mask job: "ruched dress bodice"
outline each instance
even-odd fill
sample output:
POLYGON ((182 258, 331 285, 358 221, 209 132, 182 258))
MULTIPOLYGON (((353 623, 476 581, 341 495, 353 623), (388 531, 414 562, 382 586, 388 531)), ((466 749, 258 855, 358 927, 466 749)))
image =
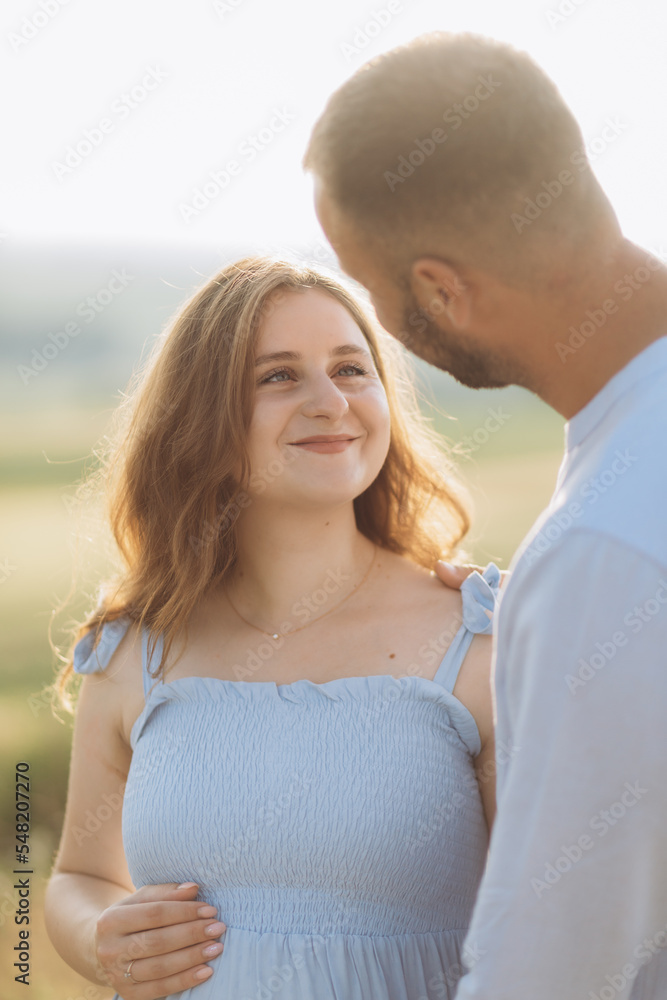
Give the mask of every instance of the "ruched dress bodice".
MULTIPOLYGON (((122 822, 124 848, 133 884, 196 881, 200 899, 213 904, 227 927, 222 954, 209 962, 215 972, 205 983, 171 997, 202 1000, 415 1000, 453 997, 461 969, 461 950, 486 859, 488 835, 473 763, 481 747, 476 723, 467 708, 451 693, 460 667, 475 632, 491 632, 491 614, 499 582, 498 568, 491 562, 482 575, 474 573, 462 584, 463 621, 433 678, 379 675, 342 678, 319 684, 304 679, 284 685, 193 676, 157 683, 148 672, 148 635, 143 636, 145 706, 130 731, 133 754, 124 795, 122 822)), ((130 623, 124 619, 106 625, 95 650, 88 635, 75 648, 75 670, 85 674, 105 668, 130 623)), ((160 657, 159 636, 153 656, 160 657)))

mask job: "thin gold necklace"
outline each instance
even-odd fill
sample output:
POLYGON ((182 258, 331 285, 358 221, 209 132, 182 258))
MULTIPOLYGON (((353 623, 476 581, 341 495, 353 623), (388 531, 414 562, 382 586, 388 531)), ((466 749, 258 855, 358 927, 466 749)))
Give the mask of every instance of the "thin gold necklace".
POLYGON ((355 586, 352 591, 334 606, 312 621, 307 622, 298 628, 292 630, 286 634, 282 634, 276 631, 269 632, 255 625, 242 616, 232 602, 226 587, 225 588, 225 595, 232 609, 235 613, 244 623, 265 635, 275 640, 286 637, 295 633, 322 619, 329 614, 341 607, 351 596, 358 591, 368 578, 375 562, 377 547, 374 543, 372 558, 369 566, 365 574, 360 583, 355 586))

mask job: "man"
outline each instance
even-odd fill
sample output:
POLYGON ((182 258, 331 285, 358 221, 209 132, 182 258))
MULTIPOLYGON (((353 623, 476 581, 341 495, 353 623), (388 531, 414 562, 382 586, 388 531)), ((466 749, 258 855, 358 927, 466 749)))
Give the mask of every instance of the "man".
MULTIPOLYGON (((487 865, 467 941, 469 971, 460 981, 456 1000, 666 1000, 667 983, 667 526, 667 270, 658 258, 623 237, 619 223, 587 160, 580 129, 555 86, 525 53, 478 36, 433 33, 372 60, 335 92, 314 129, 303 165, 314 174, 317 215, 346 272, 368 289, 381 324, 417 354, 473 388, 518 384, 536 393, 566 418, 566 448, 554 496, 516 554, 499 612, 494 654, 498 742, 510 750, 498 764, 498 812, 487 865)), ((610 118, 604 127, 622 129, 623 123, 610 118)))

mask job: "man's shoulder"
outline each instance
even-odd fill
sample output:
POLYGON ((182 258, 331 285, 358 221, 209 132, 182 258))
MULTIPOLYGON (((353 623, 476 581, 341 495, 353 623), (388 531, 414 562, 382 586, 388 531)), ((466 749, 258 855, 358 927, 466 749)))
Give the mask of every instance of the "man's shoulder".
POLYGON ((586 576, 597 571, 596 566, 611 562, 621 565, 644 566, 648 569, 667 574, 667 557, 660 550, 659 545, 653 548, 636 543, 631 534, 618 531, 606 531, 604 526, 587 523, 573 523, 561 529, 557 539, 554 532, 550 540, 548 528, 557 522, 550 517, 536 534, 530 535, 516 553, 511 566, 510 582, 532 577, 534 571, 549 577, 554 584, 557 578, 573 579, 586 576))
POLYGON ((650 393, 645 405, 631 407, 618 418, 611 429, 602 427, 566 458, 563 476, 548 508, 541 514, 520 548, 520 553, 529 561, 567 542, 569 534, 575 529, 601 539, 614 540, 667 567, 667 520, 665 516, 667 489, 667 384, 663 398, 650 393))

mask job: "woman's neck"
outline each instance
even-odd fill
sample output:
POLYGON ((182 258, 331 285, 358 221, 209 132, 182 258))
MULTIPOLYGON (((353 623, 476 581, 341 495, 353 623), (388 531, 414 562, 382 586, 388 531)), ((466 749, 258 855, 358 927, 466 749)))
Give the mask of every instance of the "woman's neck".
POLYGON ((254 510, 249 507, 238 521, 238 566, 227 583, 227 594, 237 612, 254 625, 268 631, 275 629, 282 632, 283 622, 290 621, 296 628, 331 611, 359 585, 369 570, 374 556, 374 545, 357 530, 352 505, 325 511, 259 509, 259 503, 254 510))

